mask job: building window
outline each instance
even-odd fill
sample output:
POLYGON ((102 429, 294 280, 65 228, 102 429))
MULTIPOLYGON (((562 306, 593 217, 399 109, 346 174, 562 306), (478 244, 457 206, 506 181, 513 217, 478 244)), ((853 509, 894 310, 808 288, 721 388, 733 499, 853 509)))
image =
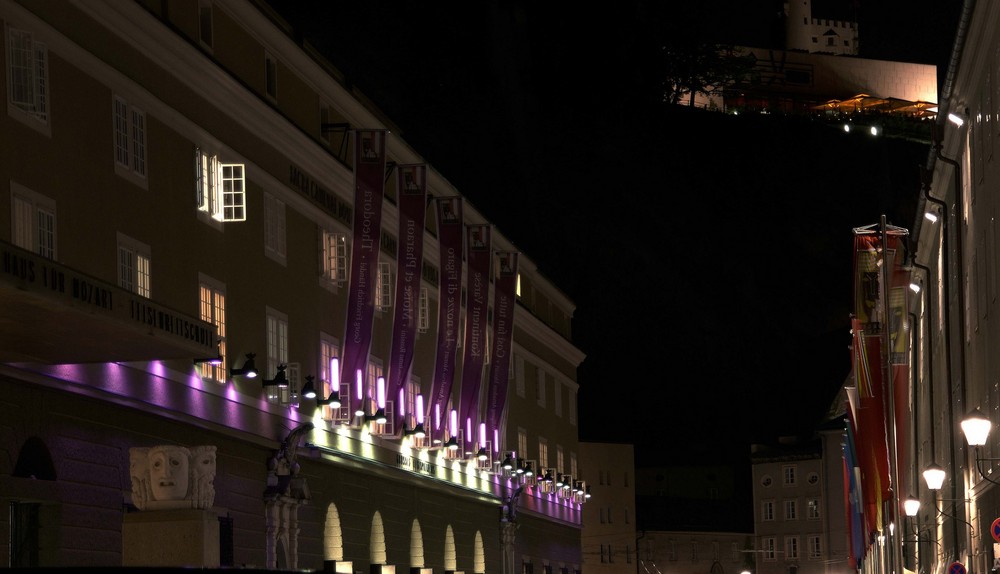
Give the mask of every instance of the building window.
POLYGON ((762 502, 762 513, 761 517, 762 521, 774 521, 774 501, 768 500, 762 502))
POLYGON ((809 499, 807 502, 807 519, 820 519, 820 514, 819 499, 809 499))
POLYGON ((764 560, 769 561, 774 561, 776 558, 776 542, 775 538, 771 537, 772 538, 765 538, 762 540, 763 548, 762 547, 764 560))
POLYGON ((54 260, 57 256, 56 243, 56 206, 54 201, 15 183, 11 182, 12 200, 12 241, 14 245, 37 254, 43 257, 54 260))
POLYGON ((35 125, 48 125, 48 65, 46 44, 35 41, 31 32, 8 27, 7 32, 8 37, 7 78, 9 112, 15 117, 32 120, 35 125))
POLYGON ((429 293, 429 289, 425 287, 421 287, 419 291, 417 331, 420 333, 425 333, 429 330, 430 324, 430 314, 429 293))
POLYGON ((525 383, 525 374, 524 361, 522 357, 516 354, 514 358, 515 384, 516 395, 523 398, 526 396, 525 383))
POLYGON ((118 283, 121 288, 146 298, 151 297, 151 285, 150 264, 151 258, 149 246, 118 232, 118 283))
POLYGON ((321 275, 324 282, 338 285, 346 281, 348 273, 348 252, 346 234, 338 233, 323 229, 321 233, 322 252, 321 275))
POLYGON ((822 551, 821 540, 820 536, 816 535, 812 535, 808 537, 808 557, 811 559, 818 559, 822 557, 822 551))
POLYGON ((265 68, 264 72, 265 82, 265 92, 268 97, 273 100, 276 100, 277 96, 277 61, 273 55, 269 52, 265 50, 265 68))
POLYGON ((286 265, 286 204, 269 193, 264 193, 265 229, 265 255, 282 265, 286 265))
POLYGON ((289 382, 288 386, 266 386, 267 400, 272 403, 286 405, 291 402, 292 390, 291 381, 287 367, 288 361, 288 324, 287 315, 267 307, 266 314, 266 339, 267 357, 265 378, 270 379, 276 376, 279 367, 285 367, 285 375, 289 382))
POLYGON ((518 446, 517 457, 523 458, 527 458, 527 446, 528 442, 527 437, 527 432, 523 427, 518 427, 517 432, 517 442, 518 446))
MULTIPOLYGON (((600 559, 601 563, 606 563, 607 561, 606 555, 605 552, 605 546, 602 542, 600 545, 600 559)), ((603 509, 601 509, 601 521, 603 524, 603 509)))
POLYGON ((577 411, 576 394, 574 390, 569 390, 568 393, 569 419, 570 424, 574 426, 577 424, 577 411))
POLYGON ((600 524, 604 524, 606 523, 606 519, 605 508, 600 506, 599 511, 600 524))
MULTIPOLYGON (((325 333, 320 333, 320 363, 318 371, 322 389, 319 399, 327 401, 334 390, 341 394, 341 387, 334 389, 332 383, 334 375, 331 369, 331 360, 339 357, 339 345, 335 338, 325 333)), ((325 421, 340 420, 340 412, 346 402, 341 396, 342 405, 341 409, 335 409, 328 405, 322 405, 321 416, 325 421)), ((339 372, 335 374, 339 377, 339 372)))
POLYGON ((562 415, 562 388, 563 386, 558 379, 554 381, 553 395, 554 401, 554 408, 556 416, 561 417, 562 415))
POLYGON ((145 113, 133 104, 129 104, 123 97, 116 94, 113 98, 113 123, 115 170, 119 175, 129 177, 144 186, 146 178, 146 140, 145 113))
POLYGON ((626 524, 630 524, 630 510, 627 506, 623 508, 624 518, 625 525, 626 524))
POLYGON ((392 306, 392 268, 389 262, 379 261, 377 269, 377 273, 375 287, 375 310, 382 312, 389 310, 392 306))
POLYGON ((548 456, 548 444, 546 439, 540 436, 538 446, 539 447, 538 462, 540 468, 547 468, 549 459, 548 456))
POLYGON ((226 292, 224 284, 200 274, 199 283, 200 319, 215 326, 218 340, 218 350, 223 360, 221 365, 212 365, 206 362, 200 365, 202 378, 220 383, 226 382, 227 378, 226 341, 226 292))
POLYGON ((546 377, 543 369, 539 368, 537 371, 536 388, 536 400, 538 405, 542 407, 546 407, 546 377))
POLYGON ((787 465, 783 467, 783 486, 795 486, 796 482, 796 467, 793 465, 787 465))
POLYGON ((669 540, 669 546, 667 552, 669 561, 676 561, 677 559, 676 546, 676 542, 673 540, 669 540))
POLYGON ((556 445, 556 468, 557 472, 562 473, 564 470, 564 451, 562 445, 556 445))
POLYGON ((785 560, 793 560, 798 559, 798 537, 786 537, 785 542, 785 560))
POLYGON ((692 562, 696 562, 698 560, 697 543, 694 541, 690 541, 690 558, 692 562))
POLYGON ((199 3, 199 39, 202 46, 209 49, 213 48, 213 8, 210 0, 201 0, 199 3))
POLYGON ((215 221, 230 222, 246 220, 245 174, 245 164, 220 163, 216 155, 210 155, 202 150, 195 148, 196 203, 198 211, 209 216, 215 221))
POLYGON ((578 477, 577 457, 575 452, 570 452, 570 472, 571 476, 578 477))
POLYGON ((797 520, 797 509, 796 500, 785 500, 784 503, 784 520, 797 520))

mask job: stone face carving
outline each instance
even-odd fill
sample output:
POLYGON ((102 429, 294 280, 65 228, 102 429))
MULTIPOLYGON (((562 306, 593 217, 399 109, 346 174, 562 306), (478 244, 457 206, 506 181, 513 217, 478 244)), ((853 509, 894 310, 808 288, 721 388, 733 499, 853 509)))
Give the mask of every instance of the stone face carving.
POLYGON ((190 448, 174 445, 159 445, 152 447, 130 447, 130 472, 132 484, 132 502, 140 510, 150 510, 192 508, 209 508, 213 505, 215 492, 213 483, 216 471, 216 446, 198 446, 190 448))

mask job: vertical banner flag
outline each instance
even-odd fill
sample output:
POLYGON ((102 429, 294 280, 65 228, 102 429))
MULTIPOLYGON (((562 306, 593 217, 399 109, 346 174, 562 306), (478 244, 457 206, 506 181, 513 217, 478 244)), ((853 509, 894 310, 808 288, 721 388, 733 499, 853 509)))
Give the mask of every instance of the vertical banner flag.
MULTIPOLYGON (((471 420, 471 428, 478 429, 480 416, 479 409, 486 349, 488 300, 492 260, 490 225, 471 225, 467 227, 468 246, 466 287, 467 291, 465 340, 459 413, 459 423, 462 428, 470 428, 467 422, 471 420)), ((464 437, 467 443, 473 442, 475 437, 464 437)))
POLYGON ((881 338, 877 335, 867 335, 856 317, 853 321, 854 339, 853 345, 854 357, 854 376, 859 398, 858 402, 855 437, 857 452, 857 463, 861 473, 863 501, 868 533, 878 531, 884 526, 882 512, 883 502, 891 497, 887 428, 884 408, 883 371, 878 359, 881 355, 881 338))
MULTIPOLYGON (((437 342, 431 394, 425 419, 431 420, 428 414, 437 410, 445 414, 450 399, 455 374, 457 343, 460 315, 463 256, 463 237, 464 221, 462 197, 438 197, 436 201, 436 209, 440 265, 439 284, 437 342)), ((432 438, 443 440, 442 428, 434 428, 432 438)))
MULTIPOLYGON (((385 130, 355 130, 354 170, 355 182, 355 197, 353 209, 353 235, 346 320, 341 375, 341 381, 350 382, 353 390, 357 369, 366 374, 372 335, 372 325, 374 314, 374 298, 380 242, 381 222, 386 160, 385 153, 385 130)), ((351 396, 351 412, 356 411, 365 397, 351 396)))
MULTIPOLYGON (((494 285, 493 324, 493 343, 489 378, 485 420, 488 433, 501 430, 502 417, 505 411, 512 348, 513 326, 516 298, 516 290, 518 271, 518 252, 499 252, 498 257, 498 268, 494 285)), ((498 452, 501 445, 494 444, 493 449, 498 452)))
MULTIPOLYGON (((903 240, 908 234, 908 230, 890 227, 886 229, 885 236, 889 264, 888 307, 889 312, 888 329, 893 399, 893 409, 896 445, 895 451, 896 469, 907 469, 909 465, 907 454, 906 439, 912 424, 912 418, 909 376, 909 332, 907 328, 908 315, 908 298, 911 273, 905 267, 905 261, 903 240)), ((900 493, 910 492, 909 472, 898 472, 896 479, 899 483, 894 490, 900 493)))
MULTIPOLYGON (((392 340, 388 366, 387 397, 397 397, 409 378, 413 360, 419 310, 419 298, 422 268, 423 237, 426 208, 426 166, 422 164, 397 165, 397 201, 399 208, 397 266, 392 340)), ((403 421, 403 409, 398 404, 395 409, 395 424, 393 428, 400 432, 403 421)))

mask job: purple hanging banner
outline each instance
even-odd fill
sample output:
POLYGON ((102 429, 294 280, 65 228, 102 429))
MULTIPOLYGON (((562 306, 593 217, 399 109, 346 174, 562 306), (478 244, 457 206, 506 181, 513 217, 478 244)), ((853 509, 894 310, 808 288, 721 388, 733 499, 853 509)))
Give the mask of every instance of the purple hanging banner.
MULTIPOLYGON (((397 191, 399 211, 397 265, 392 341, 388 365, 387 396, 396 399, 407 381, 412 367, 419 311, 419 299, 422 265, 423 236, 426 208, 426 166, 422 164, 397 165, 397 191)), ((396 405, 394 429, 399 433, 402 429, 404 414, 401 405, 396 405)))
MULTIPOLYGON (((512 350, 513 326, 516 301, 516 291, 518 271, 518 252, 499 252, 498 257, 498 269, 494 285, 493 324, 493 344, 488 385, 485 423, 489 434, 501 430, 505 410, 512 350)), ((500 445, 493 445, 494 451, 499 451, 500 445)))
POLYGON ((356 370, 366 374, 372 336, 372 325, 374 313, 374 296, 377 277, 386 162, 385 151, 385 130, 355 130, 354 174, 355 178, 355 197, 353 209, 353 234, 348 302, 341 367, 341 381, 350 383, 352 391, 350 404, 351 412, 356 411, 362 404, 363 397, 355 396, 356 370))
MULTIPOLYGON (((485 363, 487 328, 488 299, 492 258, 490 225, 471 225, 467 227, 468 246, 466 287, 467 291, 466 310, 466 322, 460 405, 458 412, 460 428, 471 428, 474 434, 479 427, 480 409, 480 395, 483 382, 483 367, 485 363)), ((466 443, 474 441, 476 437, 465 437, 466 443)))
MULTIPOLYGON (((426 420, 434 420, 429 416, 437 407, 444 416, 451 396, 455 372, 461 300, 461 283, 463 260, 463 236, 464 222, 462 198, 458 197, 436 197, 440 272, 438 308, 437 343, 430 399, 427 403, 428 411, 425 415, 426 420)), ((443 440, 443 428, 434 428, 431 437, 443 440)))

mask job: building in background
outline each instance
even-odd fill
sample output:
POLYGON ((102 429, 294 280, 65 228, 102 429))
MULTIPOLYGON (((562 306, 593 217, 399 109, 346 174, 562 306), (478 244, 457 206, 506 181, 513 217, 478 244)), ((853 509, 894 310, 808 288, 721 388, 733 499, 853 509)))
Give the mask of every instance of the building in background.
POLYGON ((383 572, 580 572, 582 513, 590 475, 579 462, 576 370, 584 356, 571 342, 572 303, 537 270, 529 258, 396 134, 377 108, 339 81, 339 74, 265 4, 243 0, 29 3, 0 0, 7 108, 0 116, 0 396, 0 498, 10 510, 0 529, 0 561, 11 566, 229 566, 383 572), (559 489, 536 473, 544 467, 571 480, 571 488, 559 489))
POLYGON ((635 486, 634 445, 628 444, 581 442, 580 446, 581 462, 588 470, 588 476, 595 476, 588 486, 588 491, 593 495, 592 502, 584 506, 582 539, 583 564, 586 571, 608 574, 634 574, 637 570, 636 495, 635 486))

